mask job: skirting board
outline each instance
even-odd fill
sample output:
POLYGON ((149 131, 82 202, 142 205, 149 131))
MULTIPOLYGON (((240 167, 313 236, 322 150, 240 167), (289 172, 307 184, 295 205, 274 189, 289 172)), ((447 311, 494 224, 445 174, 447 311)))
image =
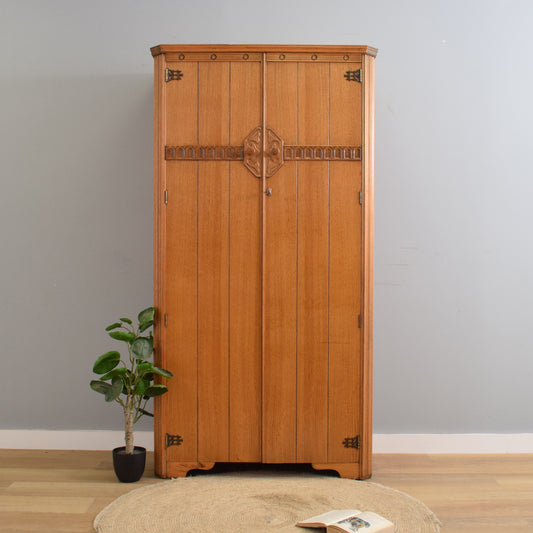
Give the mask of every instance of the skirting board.
MULTIPOLYGON (((408 454, 429 453, 436 454, 473 453, 477 454, 490 453, 533 453, 533 432, 523 434, 373 434, 373 453, 389 453, 408 454)), ((0 430, 0 449, 52 449, 75 450, 107 450, 124 445, 124 435, 122 431, 90 430, 0 430)), ((134 445, 144 446, 151 451, 154 447, 152 431, 135 431, 134 445)))

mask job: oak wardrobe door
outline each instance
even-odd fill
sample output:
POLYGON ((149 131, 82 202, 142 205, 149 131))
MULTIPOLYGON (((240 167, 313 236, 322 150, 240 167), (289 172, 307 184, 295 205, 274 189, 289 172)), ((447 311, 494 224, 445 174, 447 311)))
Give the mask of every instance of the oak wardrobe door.
MULTIPOLYGON (((251 175, 240 161, 218 160, 191 160, 184 158, 165 160, 164 187, 165 204, 159 216, 161 248, 160 308, 165 310, 158 346, 161 364, 165 363, 175 376, 169 384, 169 392, 160 402, 162 426, 160 432, 167 463, 175 463, 176 468, 214 463, 218 461, 261 462, 261 180, 251 175)), ((207 55, 198 61, 183 61, 167 64, 166 68, 180 72, 179 81, 164 84, 164 118, 166 146, 199 147, 199 151, 219 146, 239 145, 261 119, 261 70, 259 62, 212 62, 207 55)))

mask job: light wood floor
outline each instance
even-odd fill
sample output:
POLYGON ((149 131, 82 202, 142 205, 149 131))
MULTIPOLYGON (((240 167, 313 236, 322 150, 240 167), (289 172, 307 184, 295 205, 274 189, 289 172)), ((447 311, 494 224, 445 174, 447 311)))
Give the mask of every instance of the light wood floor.
MULTIPOLYGON (((442 533, 488 533, 504 531, 511 533, 533 533, 533 455, 375 455, 372 481, 401 490, 423 501, 434 511, 443 523, 442 533)), ((144 485, 160 481, 153 473, 153 455, 149 454, 145 475, 140 482, 133 484, 122 484, 116 481, 111 464, 111 452, 11 450, 0 450, 0 532, 5 533, 93 533, 92 522, 97 513, 119 495, 144 485)))

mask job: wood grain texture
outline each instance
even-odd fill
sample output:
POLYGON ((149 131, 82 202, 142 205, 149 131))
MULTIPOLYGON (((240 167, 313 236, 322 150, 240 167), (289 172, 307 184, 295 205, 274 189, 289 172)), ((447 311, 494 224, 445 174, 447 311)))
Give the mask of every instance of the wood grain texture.
MULTIPOLYGON (((154 288, 153 305, 155 309, 155 318, 153 330, 154 338, 153 344, 154 350, 154 360, 161 368, 166 368, 163 353, 163 323, 162 319, 163 299, 162 267, 164 262, 163 253, 165 240, 164 231, 165 227, 164 216, 163 194, 166 168, 162 154, 166 137, 165 88, 163 82, 165 63, 163 56, 154 58, 154 99, 153 170, 154 174, 153 185, 153 284, 154 288)), ((154 424, 154 438, 157 458, 156 471, 164 476, 166 472, 166 455, 163 443, 163 424, 154 424)), ((164 405, 163 398, 158 397, 154 399, 154 417, 162 421, 164 417, 163 411, 164 405)))
MULTIPOLYGON (((362 313, 362 208, 359 202, 359 194, 361 190, 361 162, 330 162, 330 202, 329 237, 330 241, 329 344, 329 363, 328 462, 337 463, 356 462, 359 458, 359 450, 342 446, 346 437, 361 435, 362 388, 361 383, 361 330, 358 326, 358 315, 362 313)), ((331 65, 330 80, 330 89, 332 96, 330 100, 330 143, 335 144, 361 144, 361 84, 347 82, 343 75, 346 68, 353 70, 360 67, 357 63, 347 65, 331 65)))
MULTIPOLYGON (((198 184, 198 460, 203 461, 227 461, 229 457, 229 238, 229 162, 198 162, 199 173, 198 184)), ((198 110, 198 143, 220 145, 229 143, 229 63, 201 63, 198 67, 199 71, 198 110)))
POLYGON ((180 435, 183 439, 182 445, 165 448, 167 461, 197 461, 197 431, 198 361, 197 356, 198 344, 197 331, 198 327, 197 312, 198 293, 197 288, 197 163, 175 163, 167 166, 167 187, 170 204, 166 206, 166 221, 165 270, 163 279, 165 294, 165 311, 167 315, 167 326, 164 331, 162 352, 165 360, 164 367, 171 371, 174 377, 169 385, 169 391, 164 397, 164 424, 160 436, 164 441, 165 434, 180 435))
MULTIPOLYGON (((152 50, 156 60, 154 146, 154 296, 160 314, 156 334, 157 358, 167 367, 180 377, 173 379, 170 393, 156 402, 157 470, 166 476, 165 465, 183 471, 178 465, 221 462, 310 462, 321 467, 337 465, 342 475, 368 476, 371 472, 373 201, 373 57, 375 50, 368 47, 165 45, 152 50), (248 171, 240 160, 164 160, 163 146, 239 146, 255 127, 283 140, 286 150, 312 146, 321 151, 320 161, 311 152, 286 161, 276 173, 248 171), (166 449, 163 443, 165 433, 183 436, 183 444, 166 449), (348 158, 331 155, 331 146, 352 147, 355 155, 348 158), (165 67, 182 71, 180 77, 165 82, 165 67), (362 81, 347 79, 346 70, 361 70, 362 81), (361 450, 344 446, 346 439, 360 439, 361 450), (164 316, 168 318, 168 327, 160 327, 164 316), (169 205, 160 205, 166 192, 169 205)), ((271 151, 261 157, 273 161, 277 155, 271 151)))
POLYGON ((364 146, 362 163, 363 167, 363 288, 362 356, 362 418, 361 422, 362 432, 361 467, 361 475, 363 479, 369 477, 372 471, 372 414, 373 374, 373 288, 374 266, 374 97, 374 58, 370 56, 365 56, 363 67, 363 142, 364 146))
MULTIPOLYGON (((531 503, 533 499, 533 454, 475 455, 379 455, 374 456, 372 481, 403 491, 422 501, 434 511, 442 522, 441 533, 489 533, 508 530, 513 533, 531 533, 533 526, 531 503)), ((0 450, 0 501, 7 502, 9 498, 16 498, 21 510, 10 509, 0 511, 1 530, 7 533, 94 533, 92 525, 95 516, 117 497, 134 489, 161 481, 153 473, 153 453, 148 453, 146 470, 142 479, 134 484, 119 483, 114 476, 110 451, 84 451, 0 450), (70 505, 70 498, 90 503, 86 511, 74 513, 70 505), (55 508, 36 511, 53 497, 55 508)), ((235 472, 239 465, 231 465, 235 472)), ((316 476, 326 475, 317 471, 316 476)))
POLYGON ((321 464, 312 462, 312 467, 316 470, 328 470, 333 471, 338 473, 341 478, 352 479, 356 479, 360 477, 360 464, 354 460, 353 455, 350 459, 350 462, 342 463, 335 462, 335 461, 328 458, 328 463, 321 464))
POLYGON ((209 470, 213 468, 215 464, 214 462, 200 461, 196 462, 169 462, 167 466, 167 477, 172 478, 186 477, 188 473, 194 470, 209 470))
MULTIPOLYGON (((169 369, 174 375, 167 394, 163 396, 163 427, 158 430, 159 445, 163 448, 167 461, 197 461, 197 286, 197 224, 198 164, 194 162, 170 162, 165 164, 165 182, 158 196, 164 215, 164 227, 163 269, 161 276, 163 299, 159 320, 162 333, 161 355, 164 368, 169 369), (182 445, 165 448, 164 441, 166 433, 183 437, 182 445), (163 314, 167 314, 167 326, 161 325, 164 320, 163 314), (168 204, 164 204, 164 189, 167 193, 168 204)), ((178 144, 191 142, 198 137, 197 119, 198 101, 197 66, 195 62, 180 66, 186 75, 185 82, 165 83, 166 142, 178 144)))
MULTIPOLYGON (((273 177, 266 180, 265 187, 272 188, 272 196, 264 198, 263 305, 263 462, 296 462, 296 325, 297 285, 297 210, 296 164, 292 162, 284 165, 273 177)), ((266 76, 266 125, 274 130, 288 142, 297 142, 297 66, 287 64, 268 65, 266 76)))
MULTIPOLYGON (((298 217, 297 242, 298 250, 297 311, 297 462, 313 462, 322 463, 327 461, 329 347, 328 342, 329 245, 329 164, 325 162, 307 162, 298 162, 297 185, 298 189, 297 208, 298 217)), ((298 144, 309 145, 329 145, 329 64, 298 63, 298 144)))
MULTIPOLYGON (((229 334, 230 352, 229 369, 230 399, 229 411, 230 421, 229 460, 239 462, 261 462, 261 456, 262 355, 261 334, 262 306, 261 296, 262 252, 262 181, 256 178, 240 163, 231 163, 230 190, 230 239, 229 243, 230 265, 230 295, 229 308, 230 330, 229 334)), ((261 121, 262 110, 261 93, 261 69, 259 63, 231 63, 230 142, 239 144, 261 121)))
POLYGON ((154 57, 160 54, 170 53, 203 52, 217 53, 218 52, 234 52, 238 50, 242 52, 274 52, 281 53, 285 52, 302 53, 316 53, 321 52, 330 54, 335 53, 344 55, 349 54, 366 54, 372 56, 377 55, 377 49, 369 46, 351 45, 223 45, 219 45, 197 44, 193 45, 171 44, 161 44, 151 48, 151 52, 154 57))
POLYGON ((329 304, 329 364, 328 461, 337 462, 358 461, 359 451, 352 448, 344 448, 343 443, 345 438, 361 435, 361 331, 358 325, 358 316, 361 312, 361 207, 359 203, 360 179, 360 163, 348 163, 350 164, 336 163, 331 164, 330 197, 330 281, 329 304))

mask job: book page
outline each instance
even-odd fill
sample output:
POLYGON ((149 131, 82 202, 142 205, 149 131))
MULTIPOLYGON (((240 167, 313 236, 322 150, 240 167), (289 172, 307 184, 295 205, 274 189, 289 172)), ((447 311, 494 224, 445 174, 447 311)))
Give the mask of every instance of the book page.
POLYGON ((352 517, 360 513, 360 511, 352 509, 350 510, 333 510, 310 518, 299 522, 295 525, 300 526, 308 527, 312 524, 316 527, 325 527, 332 524, 336 523, 347 518, 352 517))
POLYGON ((394 527, 392 523, 386 519, 372 512, 363 512, 357 515, 349 517, 330 525, 330 529, 327 531, 345 531, 349 533, 394 533, 394 527))

